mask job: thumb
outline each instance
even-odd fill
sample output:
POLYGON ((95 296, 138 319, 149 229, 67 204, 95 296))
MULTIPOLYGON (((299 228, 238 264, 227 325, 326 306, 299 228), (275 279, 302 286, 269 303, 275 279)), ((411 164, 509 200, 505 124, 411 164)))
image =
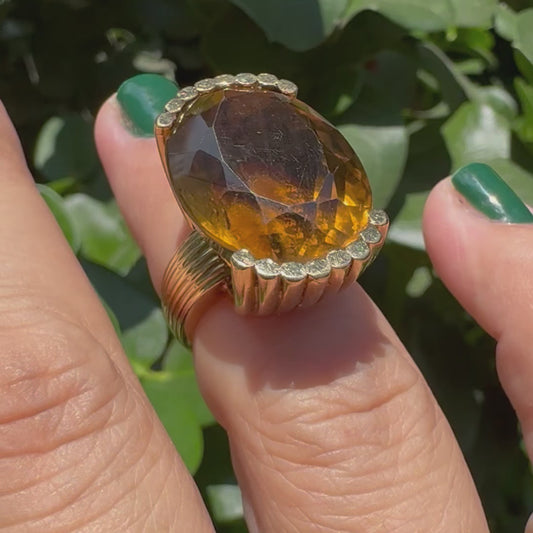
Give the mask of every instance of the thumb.
POLYGON ((533 454, 533 404, 531 392, 533 388, 533 263, 533 215, 521 200, 489 166, 475 163, 461 169, 450 179, 444 180, 431 192, 424 214, 424 231, 428 252, 439 276, 463 306, 486 331, 497 340, 497 366, 500 380, 520 419, 526 445, 530 458, 533 454))

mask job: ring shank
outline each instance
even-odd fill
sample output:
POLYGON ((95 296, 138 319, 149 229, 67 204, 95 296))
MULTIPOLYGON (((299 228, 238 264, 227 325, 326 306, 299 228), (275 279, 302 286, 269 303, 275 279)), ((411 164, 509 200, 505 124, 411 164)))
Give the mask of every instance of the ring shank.
POLYGON ((202 313, 202 309, 209 305, 211 300, 227 283, 229 275, 229 269, 214 250, 198 232, 194 230, 177 249, 165 270, 161 286, 161 294, 163 309, 170 327, 180 342, 190 348, 193 331, 202 313))

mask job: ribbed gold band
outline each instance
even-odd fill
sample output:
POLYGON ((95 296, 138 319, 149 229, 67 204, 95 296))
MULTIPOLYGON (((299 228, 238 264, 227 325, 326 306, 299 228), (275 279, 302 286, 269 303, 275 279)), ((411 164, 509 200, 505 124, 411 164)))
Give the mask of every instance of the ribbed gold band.
POLYGON ((179 341, 185 345, 190 346, 191 336, 203 309, 218 290, 222 290, 229 277, 229 268, 200 234, 194 230, 177 249, 167 267, 164 274, 161 287, 161 296, 164 310, 168 323, 179 341))
POLYGON ((246 250, 230 252, 221 249, 194 230, 175 252, 165 271, 161 288, 163 307, 169 325, 180 342, 189 346, 198 320, 206 308, 211 304, 213 296, 224 289, 233 297, 236 312, 261 316, 280 313, 313 305, 321 299, 325 294, 335 292, 353 283, 377 255, 384 242, 389 224, 388 216, 381 210, 370 210, 368 217, 368 223, 355 240, 342 249, 330 251, 325 257, 303 263, 293 262, 277 263, 270 259, 256 259, 246 250))

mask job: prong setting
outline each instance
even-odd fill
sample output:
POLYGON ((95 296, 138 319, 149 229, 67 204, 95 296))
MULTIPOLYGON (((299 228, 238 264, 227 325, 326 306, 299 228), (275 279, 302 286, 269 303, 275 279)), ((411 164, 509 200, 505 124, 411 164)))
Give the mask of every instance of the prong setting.
POLYGON ((166 117, 156 119, 156 136, 164 140, 168 137, 173 129, 181 120, 189 107, 200 95, 222 89, 249 90, 254 88, 278 92, 290 97, 296 97, 298 89, 295 83, 288 80, 277 78, 274 74, 262 73, 257 75, 250 73, 241 73, 236 75, 222 74, 215 77, 200 80, 192 86, 184 87, 177 92, 176 96, 165 105, 165 110, 162 114, 166 117))
POLYGON ((383 210, 370 210, 368 218, 368 224, 351 243, 344 248, 330 251, 326 256, 303 263, 293 261, 279 264, 270 258, 256 260, 248 250, 240 250, 232 253, 229 261, 232 277, 232 286, 235 304, 238 311, 263 315, 275 312, 285 312, 297 307, 307 307, 315 303, 327 292, 334 292, 354 281, 373 260, 383 245, 389 225, 389 218, 383 210), (245 294, 245 286, 249 291, 245 294))

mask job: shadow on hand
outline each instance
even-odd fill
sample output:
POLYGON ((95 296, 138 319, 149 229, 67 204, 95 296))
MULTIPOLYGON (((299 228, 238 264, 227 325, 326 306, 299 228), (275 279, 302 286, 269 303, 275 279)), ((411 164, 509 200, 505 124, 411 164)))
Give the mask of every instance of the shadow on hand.
POLYGON ((360 286, 356 285, 330 296, 310 308, 272 317, 243 317, 236 314, 230 301, 226 299, 216 304, 216 311, 208 313, 211 333, 206 340, 205 347, 212 354, 226 362, 243 366, 247 375, 249 386, 252 391, 268 387, 274 389, 304 389, 328 384, 346 375, 356 372, 359 365, 371 363, 373 359, 386 353, 386 346, 390 344, 390 339, 385 336, 378 324, 381 317, 378 310, 360 286))

